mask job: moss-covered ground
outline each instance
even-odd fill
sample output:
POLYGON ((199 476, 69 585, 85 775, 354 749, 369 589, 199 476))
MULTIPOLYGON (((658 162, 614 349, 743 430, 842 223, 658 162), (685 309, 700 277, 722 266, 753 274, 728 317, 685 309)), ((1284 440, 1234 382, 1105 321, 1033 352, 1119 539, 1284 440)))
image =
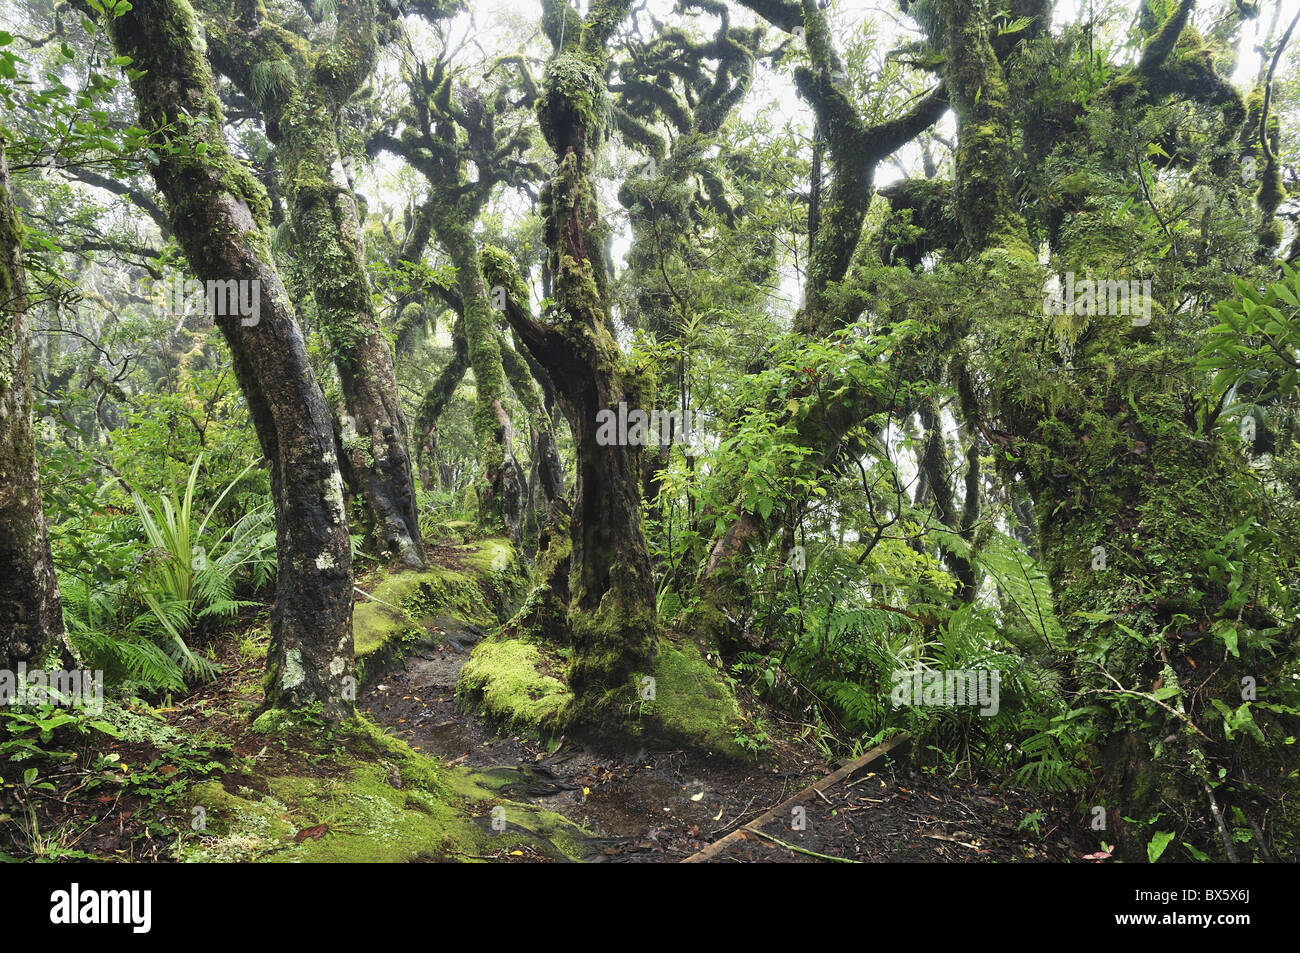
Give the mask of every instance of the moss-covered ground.
MULTIPOLYGON (((178 859, 189 861, 355 862, 395 862, 524 858, 579 859, 586 853, 584 831, 565 818, 535 806, 498 797, 495 778, 465 769, 445 768, 363 719, 356 719, 324 740, 296 741, 310 752, 300 773, 236 773, 195 785, 191 792, 193 807, 202 810, 203 830, 182 838, 178 859)), ((275 738, 296 734, 301 726, 280 725, 275 738)))
MULTIPOLYGON (((651 670, 635 677, 624 689, 629 739, 682 745, 741 760, 752 757, 737 739, 745 728, 739 705, 719 661, 685 635, 665 634, 659 638, 651 670)), ((568 666, 567 651, 545 640, 503 631, 477 646, 462 669, 457 692, 463 710, 475 712, 504 730, 532 732, 543 738, 555 734, 564 721, 565 708, 574 701, 565 681, 568 666)))
POLYGON ((375 669, 394 660, 419 641, 430 637, 433 620, 449 616, 477 626, 492 627, 512 610, 522 588, 523 575, 517 550, 505 539, 490 538, 460 545, 432 547, 430 567, 424 571, 377 572, 359 582, 358 588, 364 593, 354 608, 353 627, 358 681, 363 684, 375 669))

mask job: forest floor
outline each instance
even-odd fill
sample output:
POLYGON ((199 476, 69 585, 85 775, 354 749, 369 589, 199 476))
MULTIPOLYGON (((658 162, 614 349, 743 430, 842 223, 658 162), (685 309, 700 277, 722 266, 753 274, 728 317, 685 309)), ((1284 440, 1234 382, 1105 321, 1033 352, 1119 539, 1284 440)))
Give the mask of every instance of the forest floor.
MULTIPOLYGON (((692 750, 650 748, 619 758, 563 742, 555 750, 523 735, 497 736, 475 716, 457 713, 455 681, 471 645, 462 633, 450 633, 448 642, 407 656, 359 699, 359 708, 417 750, 509 778, 502 792, 564 815, 595 835, 593 858, 617 862, 674 862, 684 860, 807 788, 837 767, 824 761, 815 745, 798 737, 798 726, 766 711, 770 749, 750 764, 738 764, 692 750)), ((1096 848, 1066 835, 1087 825, 1034 794, 1000 789, 993 779, 955 780, 882 759, 881 765, 803 800, 803 816, 777 817, 759 829, 777 842, 747 833, 712 860, 754 862, 819 861, 802 850, 848 860, 900 862, 1070 861, 1096 848), (1042 812, 1037 833, 1019 823, 1035 811, 1042 812)))
MULTIPOLYGON (((480 798, 463 809, 485 835, 474 848, 447 846, 416 859, 464 857, 507 862, 551 861, 577 855, 597 862, 679 862, 735 831, 746 828, 709 859, 733 862, 814 862, 826 860, 905 862, 1074 862, 1098 848, 1086 838, 1087 823, 1041 795, 1005 789, 992 777, 958 778, 883 758, 837 783, 800 799, 803 811, 745 827, 835 770, 800 726, 751 696, 740 701, 747 717, 765 722, 768 747, 749 762, 736 762, 701 751, 651 746, 621 755, 601 753, 563 738, 547 743, 519 734, 500 736, 476 715, 457 711, 455 692, 459 672, 474 645, 490 633, 481 626, 445 614, 423 622, 428 636, 367 674, 357 708, 415 752, 471 779, 480 798), (542 836, 493 838, 487 816, 495 803, 533 806, 550 820, 542 836), (556 849, 557 838, 572 837, 564 818, 586 831, 578 848, 556 849)), ((184 787, 243 767, 220 780, 231 797, 270 797, 278 779, 308 777, 335 790, 345 772, 301 737, 273 738, 250 729, 249 716, 258 703, 264 662, 226 640, 218 654, 223 674, 190 694, 153 710, 163 720, 151 738, 114 743, 112 765, 70 763, 42 777, 54 790, 32 793, 21 806, 0 796, 0 820, 21 829, 20 838, 0 828, 0 852, 13 851, 17 839, 53 858, 164 861, 181 858, 189 800, 184 787), (210 752, 194 738, 220 739, 210 752)), ((276 846, 235 860, 278 854, 280 859, 348 859, 346 843, 320 858, 293 847, 331 832, 307 809, 272 819, 290 822, 276 846)), ((460 569, 452 547, 436 547, 434 559, 446 568, 460 569)))
MULTIPOLYGON (((477 716, 458 711, 455 692, 459 673, 475 643, 488 634, 481 628, 444 617, 435 634, 440 638, 395 661, 358 700, 359 709, 415 749, 454 765, 466 765, 508 779, 500 792, 562 814, 593 834, 591 859, 619 862, 677 862, 690 857, 795 795, 834 770, 814 743, 802 737, 801 726, 752 697, 740 699, 752 723, 760 714, 767 727, 769 748, 750 763, 738 763, 695 750, 648 747, 624 756, 610 756, 561 739, 557 747, 520 734, 500 735, 477 716)), ((1037 794, 1003 789, 990 777, 957 780, 882 758, 878 766, 806 799, 802 817, 775 818, 754 834, 748 832, 711 860, 756 862, 819 861, 810 852, 847 860, 900 862, 1073 861, 1098 848, 1071 833, 1088 829, 1084 819, 1063 814, 1061 807, 1037 794), (1035 825, 1019 825, 1036 811, 1041 814, 1035 825)))

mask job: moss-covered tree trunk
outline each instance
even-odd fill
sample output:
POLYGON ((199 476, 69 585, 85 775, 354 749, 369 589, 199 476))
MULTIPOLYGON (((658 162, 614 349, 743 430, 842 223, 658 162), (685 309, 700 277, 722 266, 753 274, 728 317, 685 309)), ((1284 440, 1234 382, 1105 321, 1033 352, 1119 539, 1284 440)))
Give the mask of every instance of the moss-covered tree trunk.
POLYGON ((423 566, 424 554, 418 523, 408 428, 398 392, 392 353, 379 324, 365 261, 365 250, 355 197, 343 170, 333 118, 337 105, 310 93, 300 98, 281 118, 278 127, 289 194, 290 220, 298 253, 303 258, 318 313, 330 342, 351 427, 345 427, 343 446, 351 483, 365 501, 378 545, 408 566, 423 566))
MULTIPOLYGON (((847 277, 874 193, 874 177, 877 165, 940 118, 948 103, 942 87, 928 95, 904 116, 872 125, 856 110, 824 10, 813 0, 786 3, 769 0, 740 0, 746 7, 787 32, 802 28, 810 62, 796 71, 796 82, 801 95, 810 103, 825 138, 831 182, 820 204, 819 224, 811 239, 804 306, 796 317, 796 329, 811 336, 825 335, 855 320, 854 307, 836 288, 847 277)), ((737 630, 732 621, 737 607, 748 604, 745 562, 752 548, 769 540, 786 516, 782 507, 774 507, 766 518, 751 512, 740 514, 715 541, 697 580, 699 599, 692 616, 707 641, 724 647, 737 630)), ((829 467, 840 454, 847 431, 880 408, 876 397, 851 384, 824 417, 807 416, 798 422, 797 444, 811 451, 829 467)))
MULTIPOLYGON (((536 375, 545 376, 545 372, 538 368, 535 375, 533 367, 523 355, 503 342, 501 349, 503 367, 512 390, 524 406, 531 419, 530 436, 530 448, 534 477, 529 483, 538 483, 548 504, 564 493, 564 474, 554 432, 554 419, 536 375)), ((549 379, 544 382, 549 388, 549 379)))
POLYGON ((319 703, 329 718, 343 718, 353 710, 352 576, 350 543, 330 412, 309 362, 306 346, 280 278, 270 258, 267 196, 250 171, 230 154, 223 136, 223 118, 208 65, 201 53, 195 19, 187 0, 136 0, 129 11, 108 22, 116 53, 132 58, 131 68, 142 72, 131 79, 142 127, 159 130, 158 162, 151 167, 186 260, 200 281, 256 281, 257 317, 223 314, 214 318, 230 348, 237 375, 271 471, 276 517, 277 585, 267 662, 266 701, 268 707, 291 708, 319 703))
POLYGON ((458 314, 452 329, 452 356, 423 396, 417 416, 417 429, 419 436, 419 458, 421 462, 421 478, 426 489, 437 489, 441 483, 435 454, 437 425, 438 421, 469 367, 463 317, 458 314))
POLYGON ((521 339, 554 382, 572 429, 577 459, 576 495, 570 528, 571 542, 569 624, 574 642, 569 681, 577 699, 566 718, 590 730, 612 729, 634 698, 632 675, 648 670, 656 623, 654 588, 641 514, 640 446, 597 440, 598 414, 624 403, 631 409, 643 406, 638 379, 628 371, 615 339, 604 288, 604 269, 593 168, 605 128, 607 41, 630 7, 629 0, 596 0, 582 25, 570 6, 553 0, 544 6, 548 21, 567 20, 561 43, 558 30, 550 31, 557 48, 546 69, 543 94, 538 105, 542 129, 556 161, 546 198, 546 234, 556 307, 555 318, 544 324, 531 319, 513 296, 507 313, 521 339))
POLYGON ((25 272, 22 259, 22 231, 13 205, 4 142, 0 137, 0 668, 13 669, 19 661, 37 663, 57 644, 63 633, 60 598, 43 511, 39 471, 36 457, 25 272))
POLYGON ((495 521, 514 539, 518 540, 524 488, 520 483, 509 447, 511 424, 505 405, 505 378, 495 312, 485 284, 478 247, 471 228, 477 210, 450 205, 434 215, 434 232, 456 269, 456 279, 464 325, 467 358, 474 375, 476 396, 473 423, 482 477, 479 489, 480 511, 485 520, 495 521))
POLYGON ((391 350, 379 325, 365 260, 365 248, 356 198, 344 170, 338 135, 339 111, 372 72, 376 54, 376 15, 374 0, 338 0, 334 38, 319 49, 268 18, 262 5, 248 5, 233 13, 220 3, 204 2, 208 42, 216 64, 264 114, 269 137, 276 145, 294 238, 340 379, 346 414, 342 444, 349 483, 364 500, 378 546, 409 566, 423 565, 408 428, 400 402, 391 350))

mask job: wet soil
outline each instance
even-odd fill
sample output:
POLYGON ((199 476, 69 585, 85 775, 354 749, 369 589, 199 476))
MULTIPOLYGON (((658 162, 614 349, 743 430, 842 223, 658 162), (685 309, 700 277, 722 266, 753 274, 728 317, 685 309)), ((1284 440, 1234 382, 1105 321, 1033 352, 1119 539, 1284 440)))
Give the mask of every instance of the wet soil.
MULTIPOLYGON (((600 753, 561 738, 555 747, 521 735, 498 736, 477 717, 456 710, 456 678, 474 644, 487 633, 452 619, 439 619, 418 649, 390 667, 358 700, 359 707, 413 747, 453 765, 466 765, 509 779, 502 794, 559 812, 594 833, 590 860, 610 862, 679 862, 755 819, 833 770, 813 744, 800 738, 798 726, 764 710, 771 750, 741 765, 694 750, 647 748, 623 757, 600 753)), ((727 862, 831 862, 827 859, 894 862, 1064 861, 1095 849, 1076 835, 1087 826, 1036 795, 1002 790, 990 780, 957 781, 921 772, 906 763, 881 762, 878 768, 806 799, 804 816, 774 820, 725 849, 715 860, 727 862), (1037 811, 1042 817, 1020 826, 1037 811)))

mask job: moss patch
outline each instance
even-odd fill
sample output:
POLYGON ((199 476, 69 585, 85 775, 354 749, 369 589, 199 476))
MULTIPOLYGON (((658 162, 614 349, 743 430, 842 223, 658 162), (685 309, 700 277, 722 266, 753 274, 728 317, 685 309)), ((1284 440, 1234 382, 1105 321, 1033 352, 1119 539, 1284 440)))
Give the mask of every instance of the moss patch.
POLYGON ((559 679, 545 672, 546 668, 561 668, 563 664, 554 658, 543 658, 543 648, 530 642, 496 636, 478 645, 461 670, 456 694, 462 710, 476 709, 488 720, 507 728, 549 733, 562 709, 574 699, 559 679))
POLYGON ((492 778, 481 778, 472 771, 451 772, 361 719, 350 725, 346 744, 315 767, 321 774, 285 774, 248 780, 258 788, 239 784, 239 777, 193 787, 193 807, 202 808, 204 829, 181 847, 180 857, 186 861, 382 862, 507 857, 517 849, 559 860, 582 858, 586 834, 579 827, 551 812, 498 798, 492 778))
POLYGON ((717 667, 705 658, 691 638, 683 638, 679 644, 663 640, 658 648, 655 663, 655 697, 652 707, 659 731, 666 737, 732 758, 749 757, 734 740, 737 728, 741 725, 741 712, 734 694, 717 667))
MULTIPOLYGON (((657 647, 653 675, 653 697, 647 697, 649 686, 643 674, 612 692, 618 696, 610 701, 628 710, 630 730, 738 760, 750 757, 734 738, 743 721, 738 702, 717 666, 706 659, 692 639, 683 638, 679 643, 663 639, 657 647)), ((461 672, 456 694, 463 710, 472 709, 503 729, 549 735, 565 725, 575 699, 564 680, 568 675, 566 662, 546 643, 497 635, 477 646, 461 672)))
POLYGON ((489 570, 479 570, 478 562, 485 562, 490 566, 500 550, 494 544, 499 542, 513 559, 513 549, 508 542, 488 540, 468 548, 469 573, 440 567, 421 572, 402 571, 386 575, 354 609, 353 618, 354 653, 358 664, 358 678, 364 684, 367 672, 375 672, 376 666, 399 656, 406 647, 428 636, 430 623, 437 618, 449 616, 484 627, 491 627, 497 621, 491 607, 501 600, 500 589, 494 587, 489 570))

